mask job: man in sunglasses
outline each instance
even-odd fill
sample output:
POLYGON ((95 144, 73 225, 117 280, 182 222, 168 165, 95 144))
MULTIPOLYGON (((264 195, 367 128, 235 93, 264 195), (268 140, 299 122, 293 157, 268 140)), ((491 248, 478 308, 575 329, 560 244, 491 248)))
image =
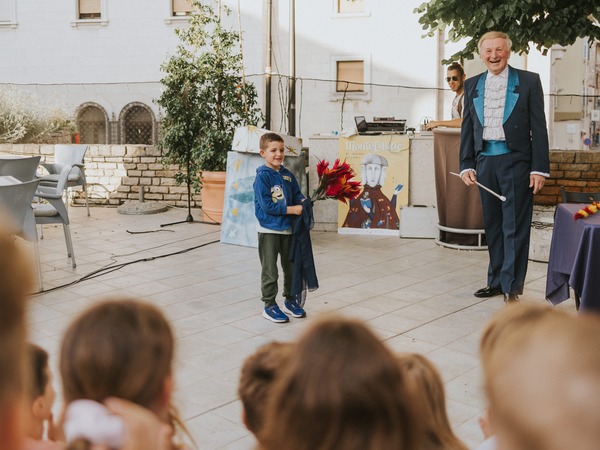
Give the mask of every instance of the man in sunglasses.
POLYGON ((450 88, 455 94, 452 104, 451 116, 452 120, 430 121, 426 126, 427 130, 442 126, 456 128, 460 128, 462 123, 462 114, 464 102, 463 96, 464 92, 464 83, 466 76, 463 68, 461 64, 457 62, 453 62, 447 69, 447 75, 446 80, 450 88))

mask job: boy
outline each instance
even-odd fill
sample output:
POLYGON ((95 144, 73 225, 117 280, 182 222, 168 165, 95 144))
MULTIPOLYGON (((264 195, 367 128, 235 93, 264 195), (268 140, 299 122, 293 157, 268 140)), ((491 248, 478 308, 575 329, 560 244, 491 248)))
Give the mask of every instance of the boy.
POLYGON ((284 323, 289 321, 288 315, 281 311, 275 299, 278 291, 278 276, 277 257, 280 256, 284 277, 283 295, 285 299, 283 305, 283 310, 294 317, 299 318, 305 317, 306 313, 290 295, 292 280, 293 263, 288 260, 292 241, 291 230, 292 225, 290 215, 301 215, 304 198, 294 175, 283 166, 284 154, 284 142, 282 137, 275 133, 270 132, 261 136, 259 143, 261 156, 265 159, 265 164, 258 168, 254 183, 255 207, 255 214, 258 221, 258 248, 261 265, 261 291, 264 304, 263 317, 275 323, 284 323))

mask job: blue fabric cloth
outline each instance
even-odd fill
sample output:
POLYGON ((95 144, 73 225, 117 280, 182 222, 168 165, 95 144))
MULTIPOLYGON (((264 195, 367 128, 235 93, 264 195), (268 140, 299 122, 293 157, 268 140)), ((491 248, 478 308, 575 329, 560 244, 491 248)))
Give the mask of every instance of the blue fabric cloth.
POLYGON ((573 289, 574 293, 580 298, 581 302, 580 310, 600 310, 600 276, 600 257, 598 251, 600 247, 600 212, 583 219, 574 220, 574 214, 587 204, 559 204, 556 210, 548 264, 546 283, 546 297, 552 304, 556 305, 569 298, 569 286, 573 289))
POLYGON ((287 215, 287 207, 300 204, 304 197, 301 191, 298 183, 293 173, 281 165, 279 172, 264 165, 257 168, 256 178, 253 185, 254 191, 255 214, 260 226, 269 229, 279 231, 285 230, 291 228, 292 224, 289 215, 287 215))
POLYGON ((290 260, 294 262, 294 266, 292 280, 291 294, 292 298, 296 299, 299 305, 303 308, 306 298, 306 290, 313 291, 319 288, 314 260, 310 235, 310 231, 314 225, 314 220, 311 201, 307 200, 302 203, 303 211, 301 215, 294 218, 295 222, 293 226, 292 241, 290 256, 290 260))

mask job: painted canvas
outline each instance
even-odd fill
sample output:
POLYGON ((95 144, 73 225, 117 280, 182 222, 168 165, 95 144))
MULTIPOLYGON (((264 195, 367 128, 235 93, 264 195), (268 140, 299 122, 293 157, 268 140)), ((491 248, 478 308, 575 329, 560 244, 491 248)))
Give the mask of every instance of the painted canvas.
MULTIPOLYGON (((253 184, 256 174, 256 169, 264 164, 264 160, 259 154, 252 152, 245 152, 231 151, 228 153, 226 182, 225 189, 225 198, 221 231, 221 242, 231 244, 254 247, 258 247, 257 221, 255 217, 253 184)), ((284 166, 294 173, 300 185, 302 192, 306 195, 308 188, 306 172, 306 157, 299 147, 297 151, 299 156, 295 156, 286 152, 284 166)))

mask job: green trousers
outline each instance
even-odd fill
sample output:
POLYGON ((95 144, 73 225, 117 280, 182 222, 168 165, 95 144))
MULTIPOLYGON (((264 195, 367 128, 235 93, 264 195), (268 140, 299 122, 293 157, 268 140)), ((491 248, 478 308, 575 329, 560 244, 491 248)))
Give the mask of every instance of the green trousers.
POLYGON ((270 306, 276 303, 276 298, 278 290, 278 275, 279 273, 277 263, 278 256, 280 256, 284 278, 283 295, 286 299, 290 297, 293 269, 293 262, 288 261, 291 247, 292 239, 291 235, 284 234, 258 233, 258 234, 258 251, 262 269, 261 274, 261 286, 262 300, 266 306, 270 306))

